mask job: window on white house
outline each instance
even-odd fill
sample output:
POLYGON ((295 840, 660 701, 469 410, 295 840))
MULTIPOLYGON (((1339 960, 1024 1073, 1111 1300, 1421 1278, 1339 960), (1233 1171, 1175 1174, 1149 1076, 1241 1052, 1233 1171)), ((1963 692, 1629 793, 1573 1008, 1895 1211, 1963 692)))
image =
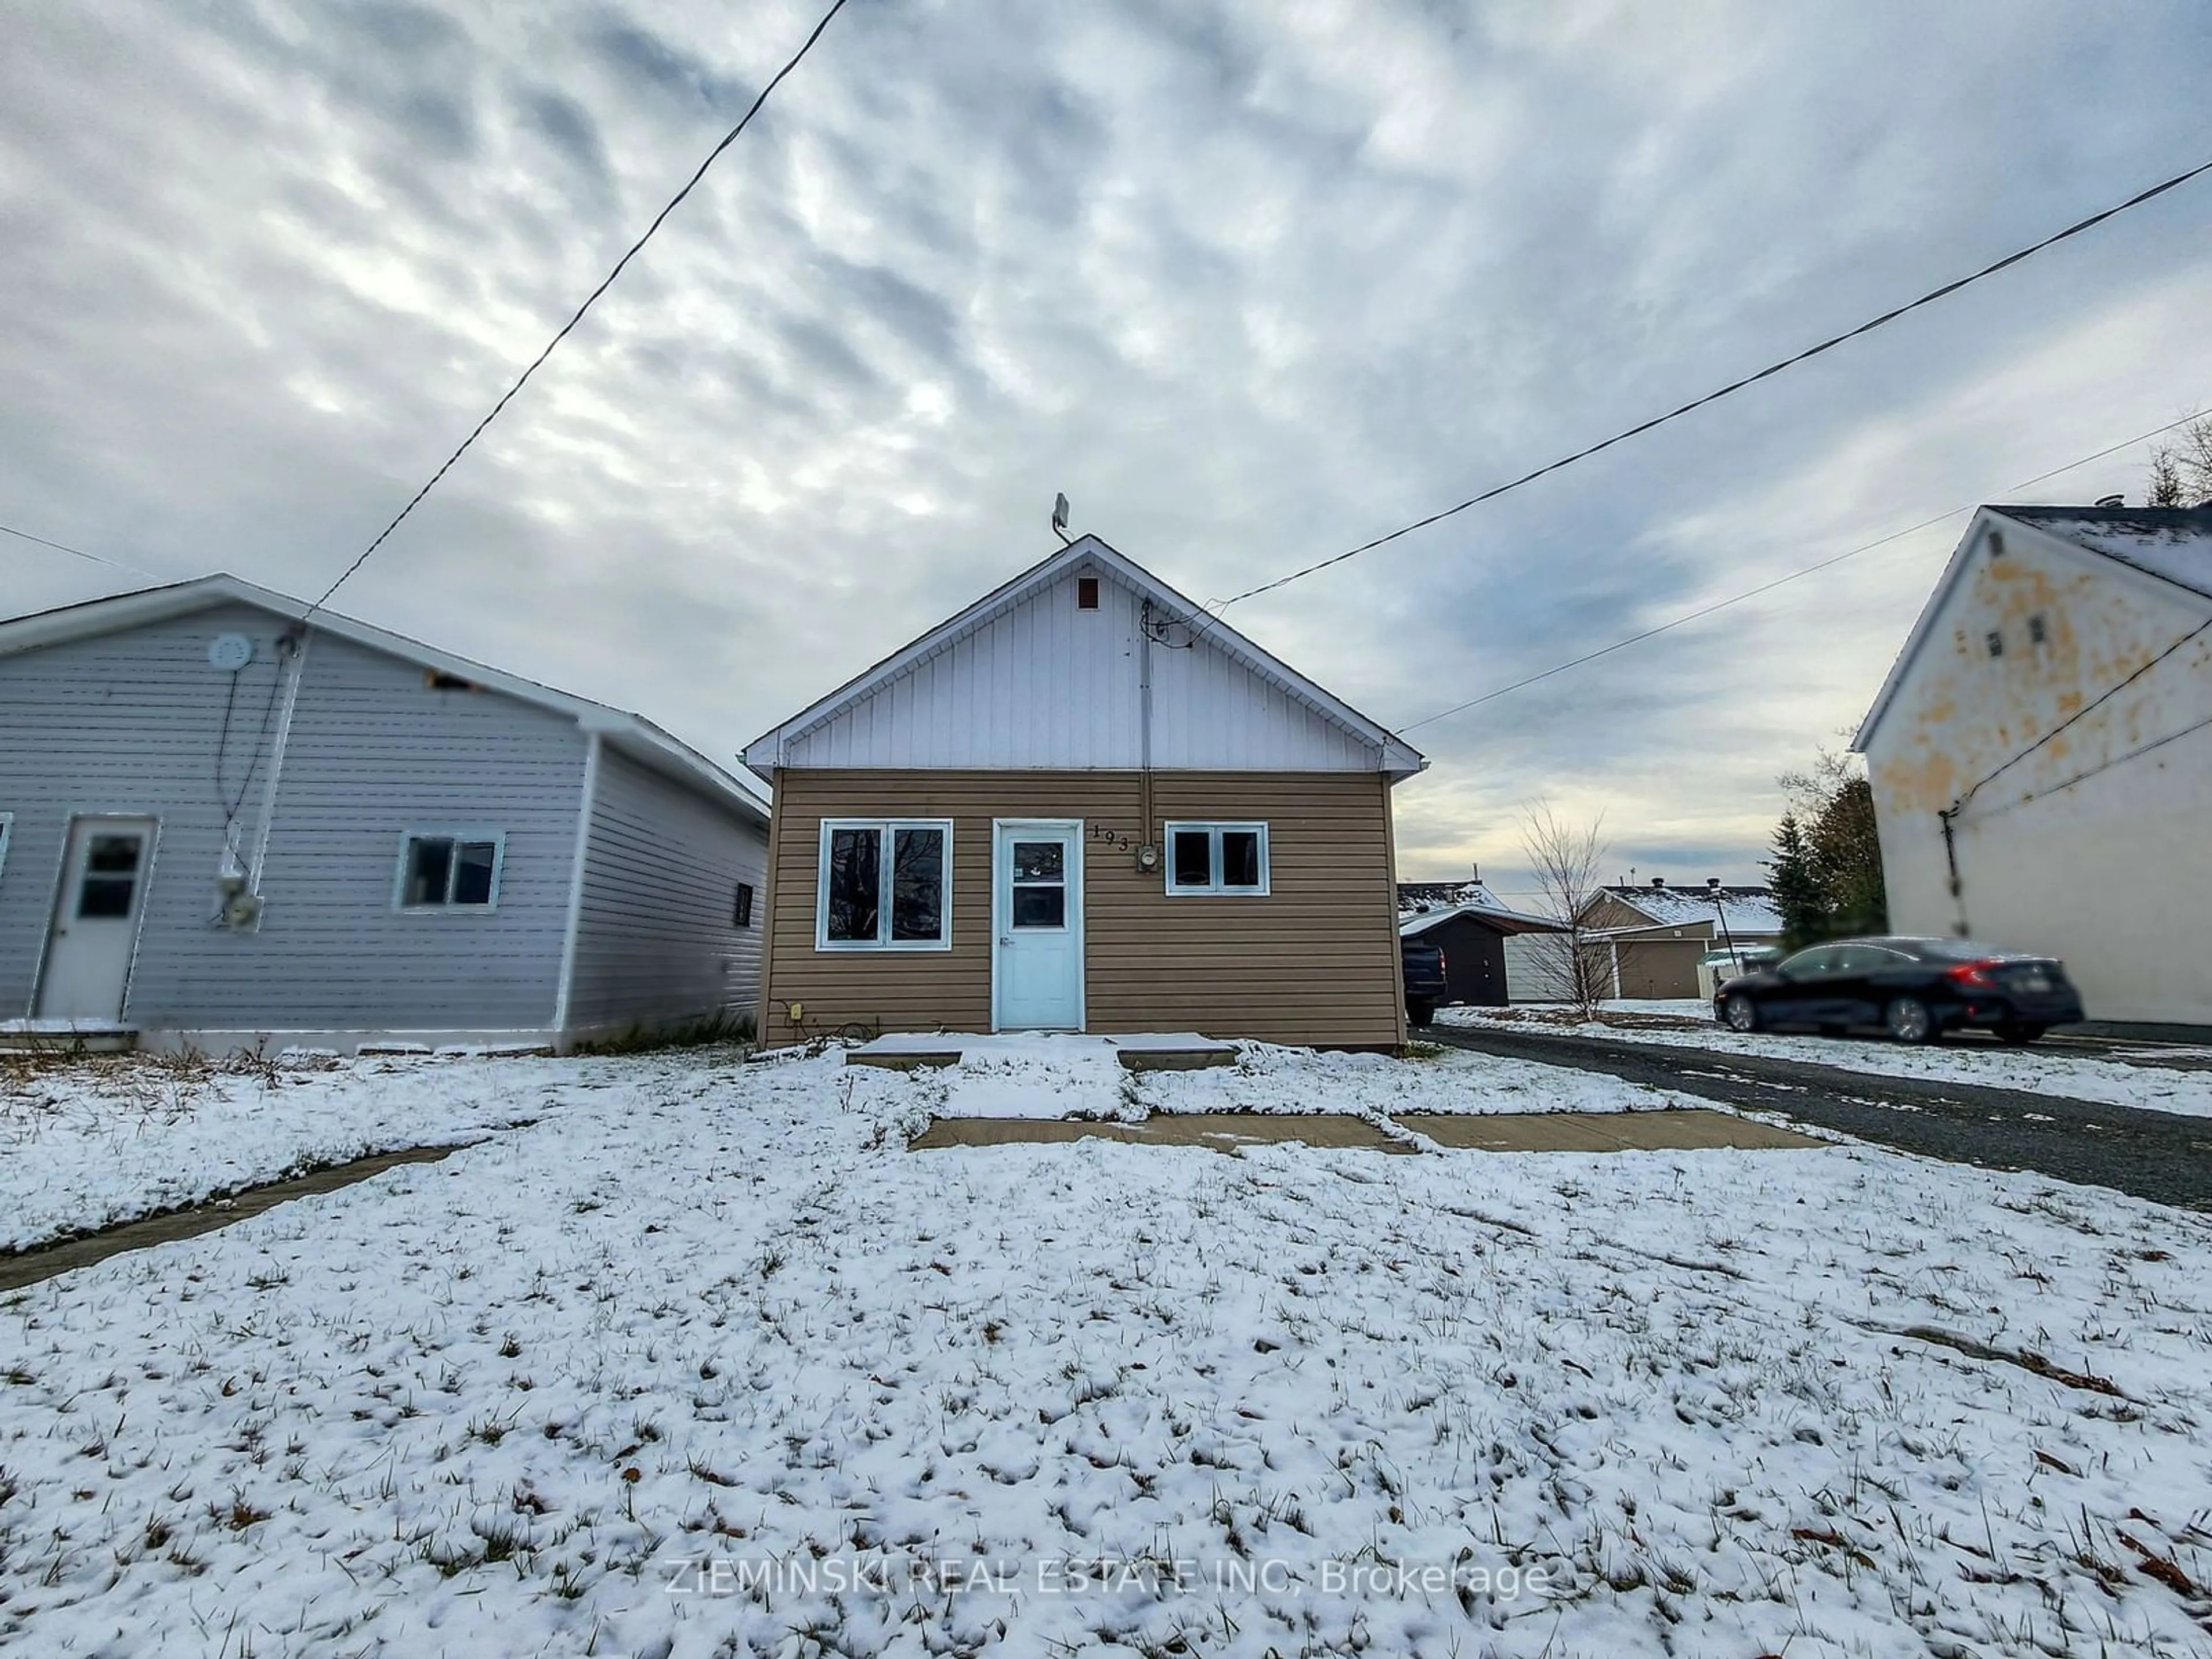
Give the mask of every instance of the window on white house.
POLYGON ((1991 630, 1985 635, 1985 643, 1988 653, 1993 659, 2002 655, 2004 647, 2002 633, 1998 630, 1991 630))
POLYGON ((410 834, 404 839, 397 899, 398 908, 410 910, 485 909, 495 908, 503 857, 503 833, 477 832, 467 834, 410 834))
POLYGON ((749 928, 751 923, 755 890, 751 884, 740 882, 736 886, 732 914, 732 926, 737 928, 749 928))
POLYGON ((0 876, 4 876, 12 826, 12 813, 0 812, 0 876))
POLYGON ((2040 612, 2030 617, 2027 624, 2028 637, 2032 644, 2039 645, 2045 643, 2047 638, 2047 624, 2045 617, 2040 612))
POLYGON ((1267 825, 1264 823, 1170 823, 1166 825, 1169 849, 1167 890, 1170 895, 1213 894, 1239 896, 1265 896, 1271 890, 1267 825))
POLYGON ((823 824, 818 870, 817 949, 943 949, 950 946, 950 854, 952 824, 947 820, 825 820, 823 824))

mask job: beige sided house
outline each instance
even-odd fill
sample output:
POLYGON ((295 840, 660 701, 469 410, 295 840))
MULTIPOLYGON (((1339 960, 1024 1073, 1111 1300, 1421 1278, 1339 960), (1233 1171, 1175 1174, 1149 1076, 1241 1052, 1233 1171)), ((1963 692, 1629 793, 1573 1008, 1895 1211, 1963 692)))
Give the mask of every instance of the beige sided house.
POLYGON ((1768 889, 1724 885, 1714 878, 1700 887, 1670 886, 1660 877, 1645 884, 1608 884, 1592 895, 1582 908, 1581 919, 1590 943, 1607 952, 1607 995, 1620 1000, 1688 1000, 1700 996, 1699 962, 1717 947, 1777 946, 1781 943, 1784 921, 1768 889))
POLYGON ((762 982, 761 1034, 770 1043, 856 1024, 892 1031, 1183 1031, 1327 1046, 1392 1048, 1406 1039, 1395 913, 1390 788, 1426 763, 1405 743, 1218 621, 1093 536, 1065 547, 749 745, 744 762, 773 784, 768 960, 762 982))

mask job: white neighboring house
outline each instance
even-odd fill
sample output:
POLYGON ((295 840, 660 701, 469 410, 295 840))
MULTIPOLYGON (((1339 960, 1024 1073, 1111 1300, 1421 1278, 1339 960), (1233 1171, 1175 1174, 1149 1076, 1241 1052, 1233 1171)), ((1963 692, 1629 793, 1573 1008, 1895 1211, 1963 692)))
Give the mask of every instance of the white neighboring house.
POLYGON ((222 574, 0 622, 0 1039, 34 1037, 57 1028, 157 1047, 542 1045, 566 1048, 595 1037, 751 1012, 762 957, 768 805, 737 779, 647 720, 328 611, 222 574))
POLYGON ((2064 959, 2094 1021, 2212 1026, 2212 508, 1984 507, 1977 512, 1853 743, 1869 761, 1893 928, 1900 933, 1958 934, 2064 959))

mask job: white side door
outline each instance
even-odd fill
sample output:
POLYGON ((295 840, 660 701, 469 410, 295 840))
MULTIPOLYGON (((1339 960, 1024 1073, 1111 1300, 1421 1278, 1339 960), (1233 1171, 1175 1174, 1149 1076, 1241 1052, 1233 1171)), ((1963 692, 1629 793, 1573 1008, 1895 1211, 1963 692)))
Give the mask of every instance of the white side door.
POLYGON ((1085 1023, 1083 920, 1082 826, 1079 821, 994 821, 993 1005, 994 1029, 1081 1030, 1085 1023))
POLYGON ((37 1002, 39 1018, 112 1022, 121 1018, 152 860, 155 824, 152 818, 86 817, 71 822, 37 1002))

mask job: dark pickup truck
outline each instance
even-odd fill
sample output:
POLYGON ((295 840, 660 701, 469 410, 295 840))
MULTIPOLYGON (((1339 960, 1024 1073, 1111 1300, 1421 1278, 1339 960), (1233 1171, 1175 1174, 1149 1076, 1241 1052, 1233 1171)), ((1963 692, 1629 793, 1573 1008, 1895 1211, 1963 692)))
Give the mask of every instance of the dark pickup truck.
POLYGON ((1441 948, 1416 939, 1401 938, 1401 961, 1407 1012, 1410 1025, 1425 1028, 1431 1024, 1436 1008, 1449 999, 1445 958, 1441 948))

